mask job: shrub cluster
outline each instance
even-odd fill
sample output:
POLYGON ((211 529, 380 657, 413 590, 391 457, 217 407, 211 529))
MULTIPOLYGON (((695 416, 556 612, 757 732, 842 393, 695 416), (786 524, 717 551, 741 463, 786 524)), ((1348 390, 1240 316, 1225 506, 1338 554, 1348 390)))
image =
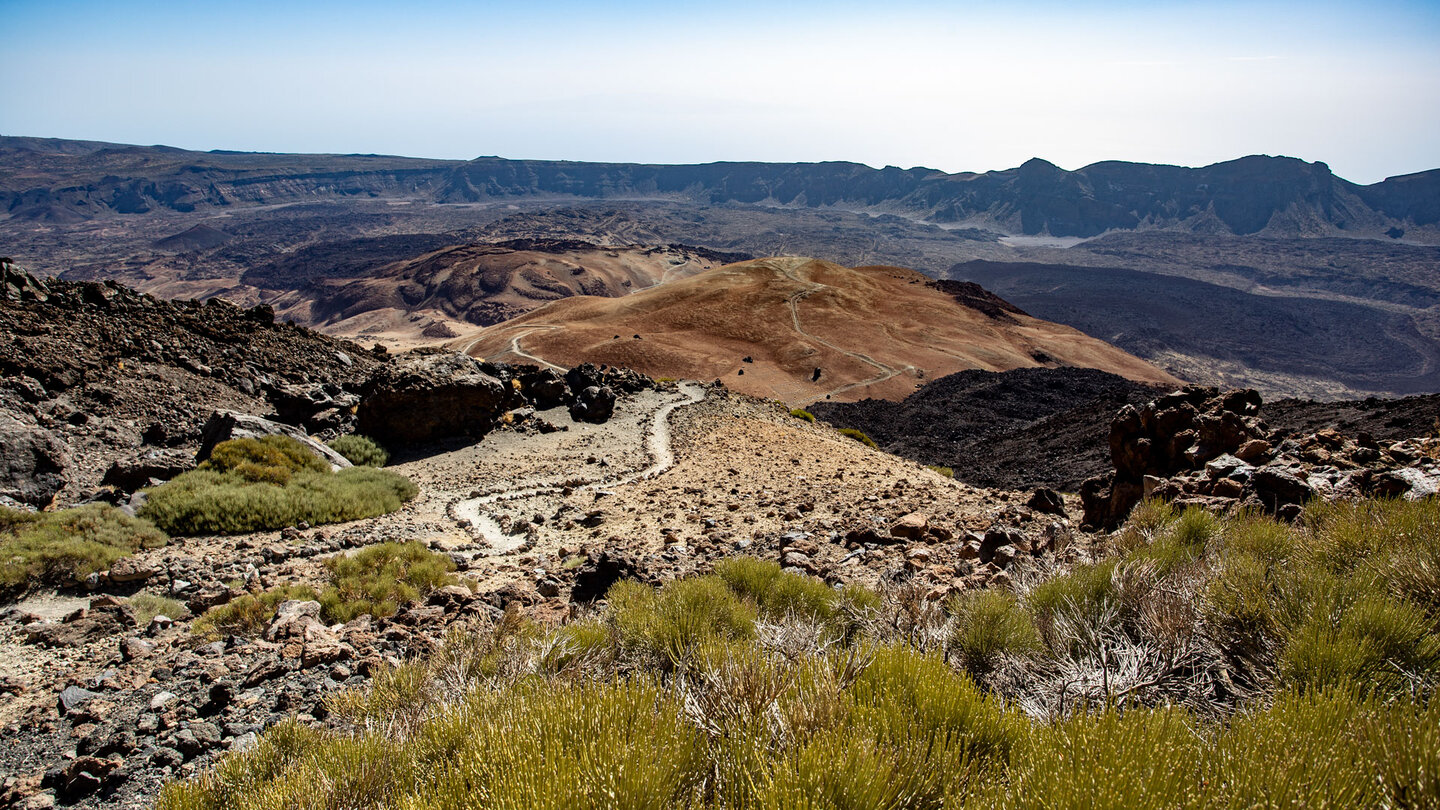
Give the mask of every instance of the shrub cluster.
POLYGON ((383 467, 388 462, 390 455, 387 451, 371 438, 357 434, 346 434, 338 437, 327 444, 352 464, 358 466, 383 467))
POLYGON ((798 408, 789 410, 790 415, 795 418, 812 423, 816 422, 813 414, 806 410, 798 408))
POLYGON ((148 499, 140 514, 174 535, 231 534, 276 529, 304 522, 314 525, 354 520, 393 512, 418 493, 416 486, 402 475, 369 467, 354 467, 336 472, 299 442, 286 436, 271 436, 260 439, 237 439, 218 444, 211 457, 197 469, 147 491, 148 499))
POLYGON ((111 506, 93 504, 55 512, 31 513, 0 506, 0 590, 15 591, 35 583, 62 585, 81 581, 91 574, 106 570, 115 562, 143 548, 156 548, 166 544, 169 539, 148 520, 134 518, 111 506))
POLYGON ((1119 538, 1112 558, 1006 593, 965 593, 931 617, 941 634, 900 632, 902 615, 929 616, 922 606, 840 591, 755 560, 728 560, 711 575, 651 586, 618 582, 602 613, 552 630, 527 623, 514 611, 483 631, 454 632, 436 655, 379 674, 367 689, 343 692, 328 702, 335 729, 276 726, 254 748, 191 780, 166 786, 157 805, 166 810, 297 806, 496 807, 1033 808, 1440 807, 1440 710, 1429 652, 1439 626, 1425 567, 1440 536, 1440 504, 1372 503, 1314 508, 1298 528, 1249 515, 1229 521, 1148 504, 1119 538), (1163 683, 1173 677, 1200 693, 1218 685, 1200 675, 1213 665, 1232 673, 1225 712, 1179 706, 1163 683), (1048 683, 1066 703, 1058 708, 1037 692, 1048 683), (1019 662, 1032 685, 1016 687, 1019 662))
POLYGON ((850 428, 838 428, 840 434, 871 448, 878 448, 878 445, 867 435, 858 429, 850 428))
POLYGON ((208 610, 191 624, 192 633, 213 639, 234 635, 258 635, 270 624, 282 602, 292 600, 320 601, 322 618, 328 623, 346 622, 366 613, 379 618, 392 615, 402 606, 414 603, 438 588, 460 582, 452 574, 456 566, 447 556, 427 550, 420 542, 407 543, 387 542, 367 547, 352 556, 336 556, 325 561, 328 583, 321 591, 303 584, 288 584, 241 596, 208 610))

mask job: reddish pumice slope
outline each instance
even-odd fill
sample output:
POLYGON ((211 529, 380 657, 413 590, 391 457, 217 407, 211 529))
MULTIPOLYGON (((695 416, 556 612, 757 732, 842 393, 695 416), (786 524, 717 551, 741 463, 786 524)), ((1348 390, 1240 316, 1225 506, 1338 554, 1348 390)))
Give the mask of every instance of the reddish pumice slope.
POLYGON ((632 368, 650 376, 722 381, 736 390, 797 405, 823 399, 903 398, 925 380, 967 369, 998 371, 1042 366, 1099 368, 1141 382, 1171 385, 1179 382, 1167 373, 1127 353, 1073 329, 1033 318, 982 291, 955 289, 910 270, 893 267, 850 268, 810 258, 781 257, 734 263, 615 299, 584 296, 563 299, 449 344, 480 358, 570 365, 587 362, 632 368))

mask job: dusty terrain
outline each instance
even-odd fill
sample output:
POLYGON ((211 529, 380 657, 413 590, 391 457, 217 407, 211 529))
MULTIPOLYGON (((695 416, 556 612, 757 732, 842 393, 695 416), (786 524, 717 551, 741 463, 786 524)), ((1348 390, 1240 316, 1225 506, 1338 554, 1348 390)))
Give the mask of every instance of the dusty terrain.
POLYGON ((738 553, 776 560, 835 582, 898 583, 940 595, 1000 574, 964 560, 964 532, 999 527, 1062 549, 1074 539, 1071 520, 1020 506, 1025 494, 971 488, 793 417, 782 407, 714 387, 689 386, 623 398, 614 418, 602 425, 574 423, 560 410, 540 414, 566 429, 548 434, 501 430, 476 443, 459 441, 416 449, 392 466, 420 484, 421 495, 391 516, 316 529, 188 539, 136 555, 137 565, 159 572, 142 588, 187 599, 291 582, 320 582, 323 557, 389 539, 418 540, 450 554, 477 595, 464 589, 389 620, 353 622, 336 632, 340 649, 241 640, 210 644, 187 634, 187 624, 124 628, 122 611, 82 590, 35 594, 0 615, 0 722, 9 741, 0 765, 32 793, 45 770, 92 767, 93 757, 123 758, 125 776, 98 793, 69 797, 77 806, 147 806, 162 780, 193 773, 254 732, 297 712, 304 723, 324 720, 323 696, 338 687, 359 685, 378 667, 430 648, 447 630, 517 600, 533 617, 558 621, 621 575, 656 581, 708 568, 715 559, 738 553), (118 633, 83 630, 96 620, 120 611, 118 633), (69 686, 89 693, 68 709, 56 697, 69 686), (489 493, 516 496, 475 510, 465 505, 489 493), (478 532, 470 515, 482 513, 500 534, 478 532))
POLYGON ((1073 330, 989 304, 963 301, 914 271, 888 267, 852 268, 801 258, 781 258, 734 264, 618 299, 568 298, 449 344, 479 357, 573 365, 583 360, 634 369, 658 378, 720 379, 737 390, 798 405, 822 399, 848 400, 864 396, 900 398, 925 380, 969 368, 997 371, 1020 367, 1061 366, 1097 367, 1143 381, 1174 384, 1176 380, 1146 363, 1073 330))
POLYGON ((881 264, 914 268, 929 276, 1003 284, 960 266, 977 260, 1032 265, 1008 276, 1001 294, 1033 314, 1108 340, 1183 379, 1209 384, 1254 386, 1268 396, 1348 398, 1434 391, 1440 307, 1435 279, 1440 260, 1434 170, 1359 187, 1334 176, 1324 164, 1254 156, 1200 169, 1108 162, 1067 173, 1039 159, 1005 171, 950 175, 923 169, 872 169, 854 164, 722 164, 669 167, 500 160, 428 161, 379 156, 235 154, 29 138, 4 138, 0 145, 0 245, 21 264, 77 279, 117 279, 162 297, 226 297, 245 306, 269 300, 286 316, 340 335, 407 349, 448 331, 463 332, 465 318, 487 321, 512 310, 484 305, 487 295, 452 284, 421 285, 431 307, 394 306, 397 289, 377 280, 394 267, 455 246, 520 239, 583 240, 604 247, 689 245, 755 256, 806 255, 850 266, 881 264), (342 318, 334 308, 311 309, 322 298, 348 311, 342 318), (372 277, 376 285, 354 285, 339 280, 372 277))

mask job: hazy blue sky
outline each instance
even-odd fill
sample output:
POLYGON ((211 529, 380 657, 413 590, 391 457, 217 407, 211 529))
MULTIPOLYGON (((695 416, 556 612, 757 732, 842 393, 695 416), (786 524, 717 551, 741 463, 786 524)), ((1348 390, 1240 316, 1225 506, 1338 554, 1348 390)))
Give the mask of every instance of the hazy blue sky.
POLYGON ((1339 175, 1361 183, 1440 166, 1440 2, 1036 2, 980 3, 649 2, 492 4, 453 2, 130 2, 0 0, 4 50, 0 79, 0 132, 186 147, 299 152, 373 152, 452 158, 479 156, 651 162, 844 160, 965 172, 1007 168, 1039 155, 1069 169, 1107 158, 1199 165, 1260 152, 1327 161, 1339 175))

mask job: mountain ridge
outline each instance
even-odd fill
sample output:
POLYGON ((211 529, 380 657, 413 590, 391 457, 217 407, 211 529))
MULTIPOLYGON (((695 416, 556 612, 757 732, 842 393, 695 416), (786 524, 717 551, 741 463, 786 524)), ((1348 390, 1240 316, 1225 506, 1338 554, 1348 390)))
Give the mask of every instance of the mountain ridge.
POLYGON ((206 208, 366 196, 461 204, 550 197, 585 199, 672 199, 711 204, 742 203, 894 213, 937 224, 978 226, 1013 234, 1085 238, 1116 230, 1174 230, 1201 233, 1319 236, 1342 235, 1440 238, 1440 168, 1400 175, 1366 186, 1336 177, 1325 163, 1256 154, 1197 168, 1106 160, 1070 172, 1036 157, 1013 169, 952 173, 926 168, 871 167, 854 162, 776 163, 733 161, 692 164, 655 164, 477 158, 465 161, 390 156, 187 151, 170 147, 0 136, 0 208, 13 220, 68 222, 164 209, 187 213, 206 208))

